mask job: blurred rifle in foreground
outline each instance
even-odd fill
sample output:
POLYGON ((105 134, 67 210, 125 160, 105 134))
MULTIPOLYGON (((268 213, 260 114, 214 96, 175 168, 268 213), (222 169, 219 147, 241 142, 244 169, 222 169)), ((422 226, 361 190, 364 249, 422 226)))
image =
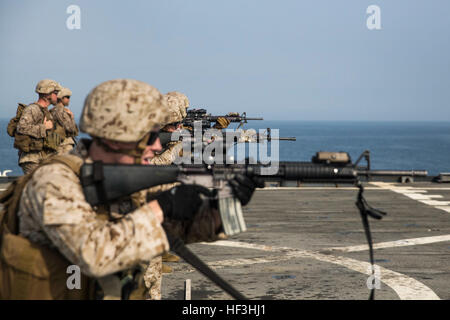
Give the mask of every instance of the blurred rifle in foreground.
MULTIPOLYGON (((123 165, 104 164, 100 162, 95 162, 91 164, 84 164, 81 169, 81 180, 86 200, 93 206, 101 204, 105 204, 138 191, 158 185, 177 182, 202 185, 213 189, 220 213, 224 231, 228 235, 233 235, 246 230, 240 202, 234 197, 228 182, 237 174, 243 174, 249 177, 265 180, 274 177, 284 180, 301 180, 327 182, 336 182, 356 184, 359 189, 356 205, 359 209, 369 246, 370 260, 373 268, 374 261, 368 216, 378 219, 382 218, 385 213, 371 207, 363 197, 363 185, 359 182, 357 171, 351 167, 327 164, 292 162, 282 162, 270 165, 252 164, 210 165, 204 164, 194 165, 190 164, 163 166, 123 165)), ((171 248, 185 260, 237 300, 246 298, 219 276, 189 250, 180 239, 171 239, 171 248)), ((372 289, 370 299, 374 298, 374 289, 372 289)))

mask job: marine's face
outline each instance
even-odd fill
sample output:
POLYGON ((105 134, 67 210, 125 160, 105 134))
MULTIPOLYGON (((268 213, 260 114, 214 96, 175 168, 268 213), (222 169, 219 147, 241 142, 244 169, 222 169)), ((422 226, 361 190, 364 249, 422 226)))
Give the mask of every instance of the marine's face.
POLYGON ((50 93, 50 103, 54 105, 58 104, 57 103, 57 97, 58 91, 52 91, 54 92, 50 93))
MULTIPOLYGON (((156 152, 162 151, 162 146, 159 138, 157 134, 159 131, 152 131, 152 135, 150 136, 149 143, 144 150, 141 156, 141 164, 145 165, 149 165, 151 159, 155 157, 156 152)), ((134 164, 136 159, 132 156, 125 154, 120 154, 117 159, 117 163, 126 164, 134 164)), ((121 143, 116 145, 121 149, 127 149, 131 150, 136 148, 138 144, 136 143, 121 143)))
POLYGON ((162 146, 159 137, 157 137, 152 144, 148 145, 144 151, 141 158, 141 164, 149 165, 150 163, 149 161, 156 156, 156 152, 161 152, 162 150, 162 146))
POLYGON ((70 96, 66 96, 61 99, 63 100, 61 100, 64 106, 68 106, 70 102, 70 96))

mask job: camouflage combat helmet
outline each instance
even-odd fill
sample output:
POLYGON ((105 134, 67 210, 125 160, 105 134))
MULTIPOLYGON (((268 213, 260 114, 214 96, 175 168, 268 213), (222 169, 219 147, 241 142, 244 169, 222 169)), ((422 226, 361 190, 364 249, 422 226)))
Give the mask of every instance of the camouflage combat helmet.
POLYGON ((183 119, 182 118, 179 108, 173 105, 170 105, 166 99, 167 108, 166 112, 167 112, 168 117, 165 122, 160 124, 162 126, 174 123, 179 122, 183 119))
POLYGON ((155 88, 148 84, 137 80, 129 79, 116 79, 101 83, 90 92, 86 98, 80 121, 80 130, 94 137, 107 139, 120 142, 136 142, 142 139, 156 126, 167 122, 167 106, 161 93, 155 88))
POLYGON ((61 85, 57 82, 53 80, 49 79, 44 79, 40 81, 39 81, 37 85, 36 84, 35 92, 38 93, 44 94, 48 94, 54 91, 59 91, 62 89, 61 85))
POLYGON ((63 97, 68 96, 70 97, 72 94, 71 90, 67 88, 63 87, 58 93, 57 97, 58 99, 62 99, 63 97))
POLYGON ((167 101, 170 106, 174 106, 175 108, 179 109, 179 114, 180 119, 172 122, 175 122, 182 121, 187 115, 186 109, 189 107, 189 101, 186 95, 183 94, 179 92, 173 91, 174 92, 170 92, 165 95, 167 101))

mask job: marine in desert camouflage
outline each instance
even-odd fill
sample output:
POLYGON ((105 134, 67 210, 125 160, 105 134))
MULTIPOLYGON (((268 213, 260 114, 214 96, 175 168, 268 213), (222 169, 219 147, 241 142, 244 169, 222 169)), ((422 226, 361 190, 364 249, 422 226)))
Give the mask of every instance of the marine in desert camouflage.
POLYGON ((78 134, 78 128, 75 121, 73 112, 68 108, 72 94, 71 90, 67 88, 62 88, 59 92, 57 96, 57 103, 50 111, 55 122, 55 130, 62 138, 57 150, 57 154, 64 154, 70 152, 73 148, 75 144, 75 138, 78 134))
POLYGON ((118 79, 105 82, 94 88, 86 98, 79 129, 91 136, 93 140, 83 140, 71 154, 56 157, 43 164, 13 186, 12 191, 19 189, 22 193, 16 208, 6 205, 8 212, 2 222, 2 228, 17 217, 18 225, 1 230, 8 230, 9 239, 2 231, 2 249, 7 251, 0 261, 1 283, 0 298, 27 299, 66 299, 74 296, 66 286, 67 275, 66 270, 69 265, 78 265, 86 283, 92 284, 78 291, 75 298, 146 298, 146 293, 141 272, 136 272, 146 267, 148 262, 170 249, 165 232, 183 239, 186 243, 215 240, 220 229, 220 216, 215 213, 199 212, 199 186, 184 185, 160 194, 157 199, 143 204, 134 197, 99 207, 92 207, 86 202, 80 180, 77 174, 82 164, 97 161, 108 163, 132 163, 149 164, 148 160, 161 148, 157 134, 158 124, 167 122, 167 107, 162 95, 153 87, 140 81, 128 79, 118 79), (124 291, 123 282, 131 278, 139 286, 134 291, 124 291), (28 268, 22 268, 21 273, 25 272, 29 277, 19 277, 13 264, 22 261, 28 268), (20 288, 26 286, 34 289, 24 292, 20 288))
POLYGON ((57 93, 61 90, 61 86, 56 81, 49 79, 45 79, 38 82, 34 91, 39 95, 38 101, 30 104, 24 108, 16 129, 17 133, 15 139, 15 145, 19 150, 19 165, 26 174, 36 168, 41 161, 56 153, 57 143, 58 145, 57 136, 54 132, 54 124, 53 119, 48 109, 51 104, 55 105, 57 102, 57 93))

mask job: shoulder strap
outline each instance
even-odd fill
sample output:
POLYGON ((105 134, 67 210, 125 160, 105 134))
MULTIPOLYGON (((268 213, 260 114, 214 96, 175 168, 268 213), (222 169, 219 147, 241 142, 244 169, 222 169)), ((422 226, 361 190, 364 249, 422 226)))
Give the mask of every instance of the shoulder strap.
POLYGON ((48 164, 59 163, 63 164, 70 168, 79 178, 80 174, 80 170, 83 163, 83 159, 77 156, 69 154, 65 154, 61 155, 56 155, 42 162, 42 165, 48 164))

